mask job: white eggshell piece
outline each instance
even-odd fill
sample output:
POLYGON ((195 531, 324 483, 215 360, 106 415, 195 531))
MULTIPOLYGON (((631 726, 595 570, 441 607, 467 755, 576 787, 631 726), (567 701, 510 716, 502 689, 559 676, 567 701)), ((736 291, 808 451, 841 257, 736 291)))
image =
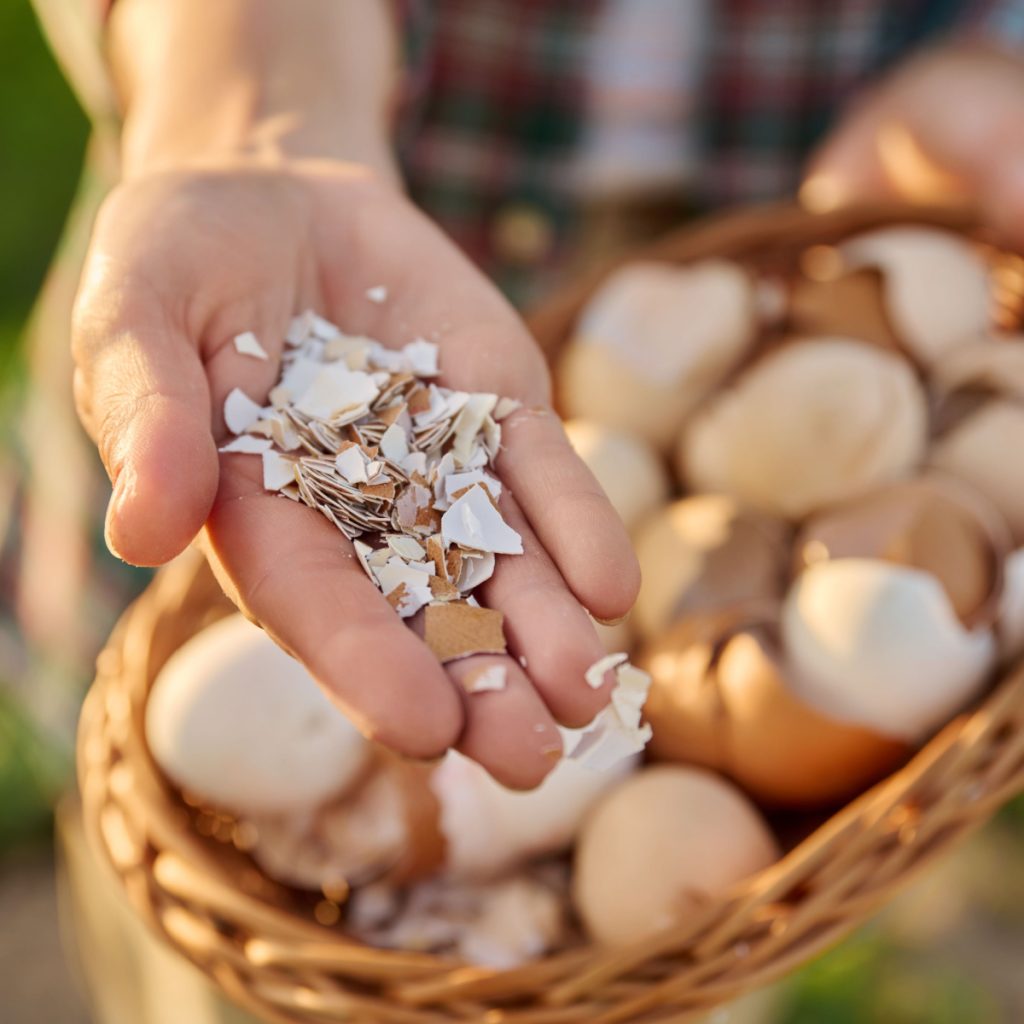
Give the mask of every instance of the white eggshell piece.
POLYGON ((565 423, 565 429, 573 448, 593 474, 628 530, 632 531, 667 500, 670 486, 666 469, 653 448, 639 437, 586 420, 572 420, 565 423))
POLYGON ((261 629, 239 615, 232 615, 203 630, 171 656, 155 681, 146 709, 146 738, 154 758, 173 783, 218 808, 237 813, 270 814, 312 808, 344 790, 362 766, 369 749, 367 741, 331 702, 304 668, 280 648, 261 629))
POLYGON ((811 706, 839 720, 866 727, 886 736, 916 744, 945 722, 980 691, 996 656, 995 639, 989 630, 966 630, 956 617, 941 584, 929 573, 872 559, 849 558, 818 563, 804 570, 789 591, 782 612, 782 645, 793 669, 789 676, 792 690, 811 706))
POLYGON ((561 402, 570 416, 588 418, 635 434, 662 448, 671 443, 687 413, 712 390, 749 349, 756 327, 753 286, 749 277, 739 266, 723 261, 709 261, 685 267, 649 262, 633 263, 613 272, 583 311, 560 369, 561 402))
POLYGON ((839 337, 790 344, 754 366, 692 422, 681 443, 681 469, 694 490, 726 493, 772 513, 796 518, 827 504, 851 497, 907 474, 922 458, 927 437, 927 409, 924 393, 910 367, 902 359, 863 343, 839 337))
POLYGON ((510 790, 493 779, 479 764, 450 749, 434 773, 430 784, 440 804, 440 825, 447 842, 447 871, 452 877, 490 878, 534 855, 559 852, 571 845, 582 819, 599 796, 634 769, 637 758, 626 758, 609 771, 602 774, 563 758, 538 788, 527 792, 510 790))
POLYGON ((997 631, 1000 643, 1000 654, 1007 659, 1018 658, 1024 651, 1024 547, 1011 554, 1004 563, 1004 587, 999 608, 997 631))
POLYGON ((905 226, 878 230, 856 237, 840 245, 840 251, 849 267, 876 266, 883 272, 886 304, 894 328, 909 350, 925 365, 930 365, 957 346, 973 339, 990 326, 992 302, 989 272, 981 255, 964 238, 949 232, 929 227, 905 226))

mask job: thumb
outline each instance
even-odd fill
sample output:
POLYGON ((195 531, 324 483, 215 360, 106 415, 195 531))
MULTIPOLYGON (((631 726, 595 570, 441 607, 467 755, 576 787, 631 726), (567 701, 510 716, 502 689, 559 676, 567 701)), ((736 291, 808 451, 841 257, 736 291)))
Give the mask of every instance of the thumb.
POLYGON ((217 452, 211 433, 210 399, 206 375, 196 350, 173 322, 157 296, 105 275, 91 288, 87 274, 72 323, 76 405, 84 425, 95 442, 114 488, 106 516, 106 537, 109 548, 125 561, 139 565, 157 565, 172 559, 189 544, 207 519, 219 482, 217 452))

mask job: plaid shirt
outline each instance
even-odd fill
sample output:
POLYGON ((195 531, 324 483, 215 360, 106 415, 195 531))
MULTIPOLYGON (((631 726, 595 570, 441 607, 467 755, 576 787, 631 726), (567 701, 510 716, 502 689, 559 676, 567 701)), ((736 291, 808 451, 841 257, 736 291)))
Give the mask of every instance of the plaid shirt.
MULTIPOLYGON (((407 65, 404 94, 396 126, 399 152, 410 190, 422 207, 513 296, 524 298, 553 285, 579 249, 586 220, 570 169, 584 127, 588 39, 602 0, 397 0, 407 65)), ((97 125, 77 208, 29 331, 34 383, 23 408, 21 463, 0 452, 0 480, 18 491, 19 544, 8 544, 0 578, 9 583, 7 623, 0 622, 0 673, 8 679, 32 677, 24 692, 50 705, 54 690, 39 685, 48 678, 81 679, 113 616, 137 581, 101 551, 99 527, 106 495, 97 460, 74 419, 68 339, 69 311, 93 213, 116 172, 117 115, 100 48, 105 0, 35 0, 56 52, 97 125), (15 603, 22 636, 39 657, 19 662, 19 632, 12 627, 15 603)), ((1024 0, 714 0, 697 96, 697 174, 676 202, 692 210, 792 194, 805 157, 858 88, 917 47, 950 34, 980 34, 1012 47, 1024 44, 1024 0)))

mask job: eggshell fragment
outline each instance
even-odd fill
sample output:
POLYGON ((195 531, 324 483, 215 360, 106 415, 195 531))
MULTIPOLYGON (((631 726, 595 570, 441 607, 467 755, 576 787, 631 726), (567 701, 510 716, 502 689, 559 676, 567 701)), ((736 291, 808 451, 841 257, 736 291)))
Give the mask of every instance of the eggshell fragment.
POLYGON ((430 784, 440 806, 440 829, 447 843, 446 873, 456 878, 491 878, 535 855, 560 852, 570 845, 583 818, 599 797, 634 769, 637 758, 624 759, 606 772, 596 772, 563 757, 538 788, 527 792, 510 790, 493 779, 481 766, 454 751, 449 751, 434 772, 430 784))
POLYGON ((709 494, 679 499, 648 520, 637 536, 636 549, 644 583, 630 619, 641 638, 652 638, 686 612, 720 608, 744 601, 781 596, 787 561, 787 527, 775 519, 743 508, 733 497, 709 494))
POLYGON ((716 397, 691 423, 680 440, 679 459, 681 476, 696 490, 731 494, 755 507, 783 516, 800 517, 825 505, 860 494, 907 474, 923 457, 927 434, 927 410, 924 395, 910 367, 896 356, 860 342, 842 338, 825 338, 790 344, 770 354, 747 371, 732 388, 716 397))
POLYGON ((791 687, 799 698, 827 715, 909 743, 918 743, 982 690, 995 658, 995 640, 990 630, 967 630, 957 619, 940 583, 928 573, 871 559, 850 558, 818 563, 805 570, 793 585, 784 603, 781 622, 783 647, 792 666, 791 687))
POLYGON ((899 345, 889 321, 883 301, 882 275, 874 268, 864 268, 820 279, 800 275, 794 279, 789 301, 789 326, 793 334, 813 336, 846 336, 894 351, 899 349, 899 345))
POLYGON ((568 416, 587 418, 635 434, 660 449, 670 446, 686 416, 724 377, 752 345, 757 323, 754 286, 748 274, 736 265, 721 261, 709 261, 683 267, 645 262, 632 263, 613 273, 583 311, 574 337, 564 353, 559 375, 561 408, 568 416))
POLYGON ((980 495, 953 478, 932 474, 892 485, 819 514, 805 525, 794 547, 795 571, 830 558, 870 557, 927 571, 941 583, 957 615, 966 625, 992 624, 1002 582, 1002 561, 1010 546, 1009 530, 995 509, 980 495))
POLYGON ((235 813, 273 814, 313 808, 345 790, 363 768, 369 747, 365 739, 331 702, 304 668, 276 645, 262 630, 239 615, 232 615, 203 630, 179 649, 164 666, 153 685, 146 708, 146 736, 151 753, 164 772, 177 785, 215 807, 235 813))
POLYGON ((635 775, 606 796, 587 819, 577 845, 573 883, 573 901, 592 939, 610 945, 629 944, 677 924, 738 882, 775 862, 778 856, 777 844, 756 810, 734 787, 704 770, 677 766, 655 766, 635 775))
POLYGON ((892 323, 907 349, 924 365, 931 365, 949 351, 987 329, 992 321, 992 298, 988 267, 978 250, 961 236, 935 228, 915 226, 900 226, 869 232, 843 242, 840 250, 849 268, 873 266, 881 269, 884 277, 886 304, 892 323))
POLYGON ((565 423, 565 429, 573 448, 594 475, 628 530, 632 531, 668 498, 669 491, 668 475, 660 459, 647 443, 632 435, 586 420, 571 420, 565 423))
POLYGON ((769 623, 755 612, 695 617, 685 620, 645 651, 640 662, 654 677, 646 712, 655 732, 649 749, 656 758, 699 764, 725 773, 765 805, 808 808, 835 803, 850 797, 892 769, 910 751, 906 745, 823 715, 794 696, 769 623))
POLYGON ((930 457, 931 464, 974 487, 996 507, 1006 520, 1017 543, 1024 541, 1024 474, 1014 471, 1008 459, 1024 451, 1024 405, 1005 399, 995 398, 985 403, 933 444, 930 457))

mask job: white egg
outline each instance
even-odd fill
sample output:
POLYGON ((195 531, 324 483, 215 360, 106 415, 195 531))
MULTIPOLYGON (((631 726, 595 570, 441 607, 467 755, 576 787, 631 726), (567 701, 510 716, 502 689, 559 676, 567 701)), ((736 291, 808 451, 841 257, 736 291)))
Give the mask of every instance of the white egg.
POLYGON ((708 261, 684 267, 652 262, 634 262, 612 273, 582 312, 575 334, 564 355, 558 376, 561 404, 568 416, 586 418, 633 433, 661 449, 670 446, 688 412, 718 385, 749 349, 756 331, 755 290, 750 277, 740 266, 722 261, 708 261))
POLYGON ((807 704, 844 722, 861 725, 882 734, 915 744, 941 725, 981 690, 995 658, 995 640, 990 630, 968 630, 960 623, 940 582, 927 572, 871 559, 849 558, 817 563, 804 570, 790 589, 782 611, 782 643, 793 669, 789 677, 792 690, 807 704))
POLYGON ((239 615, 232 615, 203 630, 171 656, 155 681, 146 708, 146 738, 154 758, 173 783, 218 808, 237 813, 270 814, 312 808, 341 792, 360 771, 369 750, 368 743, 333 704, 303 667, 280 648, 262 630, 239 615))
POLYGON ((641 438, 586 420, 571 420, 565 423, 565 429, 573 448, 594 475, 628 530, 632 531, 667 499, 670 487, 666 469, 655 451, 641 438))
POLYGON ((590 935, 599 942, 614 945, 631 943, 680 922, 699 910, 705 900, 716 897, 741 880, 767 867, 778 858, 778 847, 759 813, 738 789, 706 770, 673 765, 648 768, 619 785, 600 802, 585 822, 576 848, 573 893, 575 905, 590 935))
POLYGON ((894 328, 908 350, 925 365, 930 365, 947 353, 987 329, 992 321, 992 300, 988 269, 983 258, 973 245, 958 235, 934 227, 904 226, 874 231, 854 237, 839 247, 848 267, 875 266, 883 271, 886 306, 894 328))
POLYGON ((440 828, 446 840, 446 873, 455 878, 490 878, 533 856, 564 851, 572 842, 583 818, 599 797, 634 768, 637 758, 626 758, 609 771, 596 771, 564 758, 534 791, 512 791, 494 780, 480 765, 450 750, 432 775, 431 786, 440 806, 440 828))
POLYGON ((697 491, 728 493, 760 509, 790 517, 800 517, 825 505, 857 495, 907 474, 923 457, 927 435, 927 408, 924 393, 907 362, 874 346, 844 338, 824 338, 787 345, 753 366, 728 390, 716 397, 692 422, 682 436, 679 451, 680 475, 697 491))

